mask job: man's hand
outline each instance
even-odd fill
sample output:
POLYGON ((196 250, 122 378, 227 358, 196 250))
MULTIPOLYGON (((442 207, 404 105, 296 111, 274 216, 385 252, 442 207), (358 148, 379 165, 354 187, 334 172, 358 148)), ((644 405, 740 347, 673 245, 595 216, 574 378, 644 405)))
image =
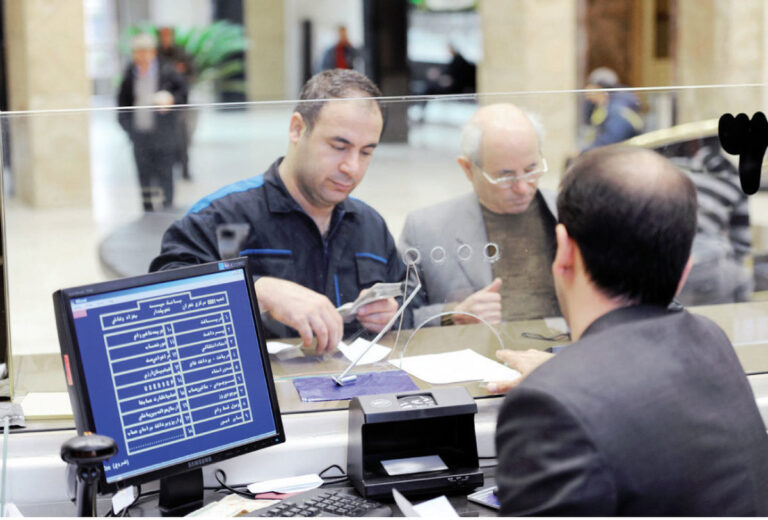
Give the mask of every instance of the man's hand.
POLYGON ((358 320, 363 327, 374 332, 380 332, 398 310, 398 304, 394 298, 388 298, 372 302, 359 308, 356 315, 358 320))
POLYGON ((161 90, 154 93, 153 98, 154 104, 159 107, 158 112, 163 113, 167 112, 169 107, 173 105, 175 101, 173 95, 169 92, 165 90, 161 90))
MULTIPOLYGON (((477 315, 492 324, 497 324, 501 322, 501 296, 499 293, 502 283, 501 278, 495 278, 491 284, 469 296, 455 307, 454 311, 466 312, 477 315)), ((458 313, 453 315, 453 322, 456 324, 476 323, 478 320, 470 316, 458 313)))
POLYGON ((504 393, 516 386, 529 374, 543 363, 552 358, 554 354, 532 349, 524 351, 519 351, 505 349, 496 351, 496 357, 511 368, 520 372, 521 377, 510 381, 502 381, 490 382, 487 386, 488 391, 492 393, 504 393))
POLYGON ((335 307, 327 297, 293 282, 271 277, 261 277, 254 284, 261 309, 270 313, 272 317, 278 321, 296 329, 302 338, 305 347, 312 344, 313 335, 317 337, 317 344, 316 349, 318 353, 332 350, 342 338, 344 328, 342 319, 335 307))

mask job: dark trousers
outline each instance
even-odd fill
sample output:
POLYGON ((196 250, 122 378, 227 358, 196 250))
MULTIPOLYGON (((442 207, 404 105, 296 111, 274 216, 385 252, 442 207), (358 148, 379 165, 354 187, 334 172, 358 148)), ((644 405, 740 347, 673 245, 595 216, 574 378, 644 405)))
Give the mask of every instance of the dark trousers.
POLYGON ((134 154, 141 190, 142 200, 145 211, 153 211, 156 202, 160 201, 163 208, 171 208, 173 201, 174 190, 173 173, 173 165, 175 160, 176 150, 169 146, 159 146, 152 134, 139 135, 134 135, 134 154))

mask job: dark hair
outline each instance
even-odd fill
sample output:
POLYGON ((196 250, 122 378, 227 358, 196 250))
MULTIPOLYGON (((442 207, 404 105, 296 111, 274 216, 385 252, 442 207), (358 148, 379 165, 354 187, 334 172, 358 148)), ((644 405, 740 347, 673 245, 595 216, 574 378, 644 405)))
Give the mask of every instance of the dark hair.
POLYGON ((563 179, 557 202, 559 220, 579 247, 588 275, 603 292, 612 297, 621 297, 631 302, 666 306, 672 301, 690 253, 696 229, 697 207, 696 191, 693 183, 669 161, 657 153, 646 149, 623 147, 608 147, 591 150, 575 160, 563 179))
MULTIPOLYGON (((369 96, 375 98, 381 98, 382 94, 378 87, 368 78, 359 72, 348 69, 332 69, 320 72, 311 77, 304 85, 300 93, 300 101, 296 106, 293 112, 298 112, 302 117, 310 131, 313 127, 322 108, 329 99, 369 96)), ((385 112, 379 99, 375 99, 383 119, 386 119, 385 112)))

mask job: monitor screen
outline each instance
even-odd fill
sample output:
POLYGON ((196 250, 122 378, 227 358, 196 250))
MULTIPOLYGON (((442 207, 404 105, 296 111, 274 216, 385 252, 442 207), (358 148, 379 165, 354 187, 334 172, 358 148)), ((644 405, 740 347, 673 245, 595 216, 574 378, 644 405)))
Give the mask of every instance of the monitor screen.
POLYGON ((284 435, 250 275, 245 260, 209 264, 59 291, 54 296, 64 365, 79 431, 91 431, 114 438, 119 453, 103 464, 106 484, 139 483, 285 441, 284 435))

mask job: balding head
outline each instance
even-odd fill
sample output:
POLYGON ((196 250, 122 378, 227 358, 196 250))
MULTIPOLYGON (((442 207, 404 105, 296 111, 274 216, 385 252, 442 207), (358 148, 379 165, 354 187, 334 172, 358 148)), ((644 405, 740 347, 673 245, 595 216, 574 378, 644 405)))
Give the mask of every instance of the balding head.
POLYGON ((513 104, 494 104, 483 107, 476 111, 463 128, 461 136, 461 153, 480 166, 483 164, 483 152, 492 149, 492 144, 484 146, 483 139, 493 138, 493 136, 501 136, 523 144, 528 144, 535 138, 536 147, 540 149, 543 136, 543 129, 536 117, 525 112, 513 104))
POLYGON ((461 136, 461 145, 462 155, 458 161, 474 188, 482 205, 496 213, 509 214, 522 213, 527 209, 536 192, 538 179, 534 179, 530 182, 520 182, 508 181, 495 184, 489 181, 483 172, 492 179, 523 176, 533 171, 542 170, 541 141, 543 132, 539 123, 531 116, 513 104, 495 104, 480 108, 463 128, 461 136))
POLYGON ((669 161, 655 152, 641 148, 605 147, 585 153, 575 161, 563 179, 558 201, 559 220, 579 247, 587 273, 596 286, 609 296, 620 297, 632 302, 661 305, 668 305, 674 296, 687 261, 696 229, 696 193, 694 184, 669 161))

